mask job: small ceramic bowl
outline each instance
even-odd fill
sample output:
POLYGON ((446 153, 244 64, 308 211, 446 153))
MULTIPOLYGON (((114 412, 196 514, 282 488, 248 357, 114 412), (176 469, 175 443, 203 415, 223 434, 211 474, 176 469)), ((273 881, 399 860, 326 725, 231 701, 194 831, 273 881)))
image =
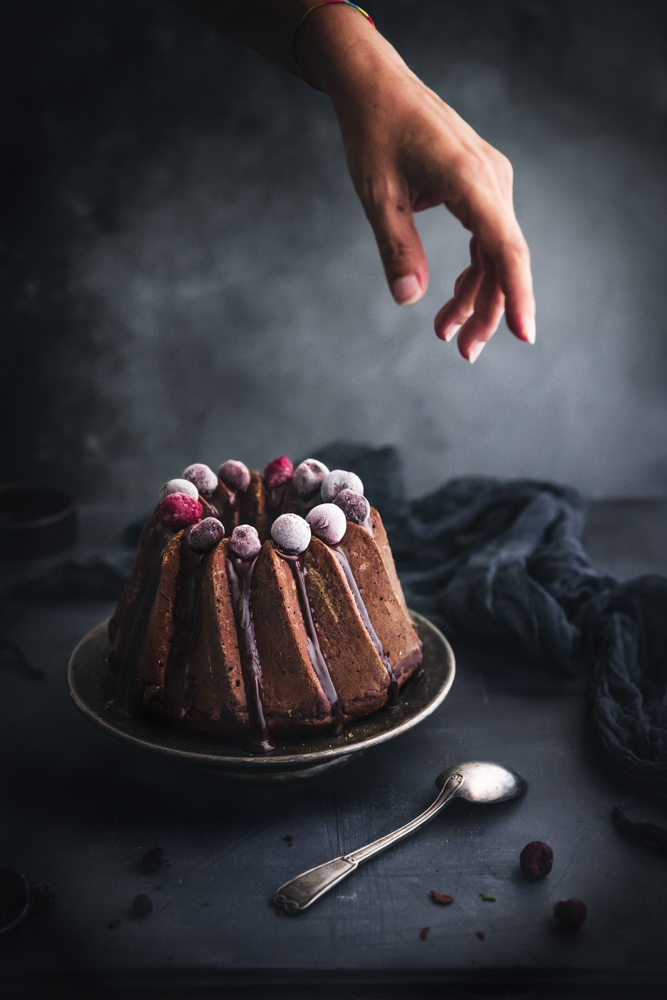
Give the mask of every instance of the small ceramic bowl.
POLYGON ((25 558, 48 555, 70 546, 76 538, 76 511, 73 497, 63 489, 18 482, 0 483, 0 558, 25 558))
POLYGON ((32 895, 30 887, 24 876, 14 869, 0 864, 0 936, 8 933, 13 930, 27 917, 32 905, 32 895))

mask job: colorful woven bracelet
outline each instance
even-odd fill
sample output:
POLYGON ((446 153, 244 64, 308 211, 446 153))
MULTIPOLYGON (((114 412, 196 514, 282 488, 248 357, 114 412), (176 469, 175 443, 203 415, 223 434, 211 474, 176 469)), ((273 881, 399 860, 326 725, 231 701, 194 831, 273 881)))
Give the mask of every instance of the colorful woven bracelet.
POLYGON ((343 4, 352 7, 358 11, 375 27, 374 22, 370 15, 357 5, 347 0, 322 0, 322 2, 315 4, 306 11, 301 18, 295 30, 292 40, 292 52, 294 60, 301 76, 308 85, 322 93, 322 89, 313 84, 307 77, 303 70, 297 54, 296 45, 298 36, 301 29, 308 16, 315 10, 320 7, 332 4, 343 4))

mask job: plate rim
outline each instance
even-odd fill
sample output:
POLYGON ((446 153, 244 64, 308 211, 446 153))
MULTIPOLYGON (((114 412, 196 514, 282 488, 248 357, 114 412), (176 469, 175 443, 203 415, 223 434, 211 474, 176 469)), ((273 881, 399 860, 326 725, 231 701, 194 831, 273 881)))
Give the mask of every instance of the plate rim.
MULTIPOLYGON (((436 695, 416 714, 384 732, 355 740, 343 746, 316 750, 303 750, 288 754, 262 756, 247 754, 228 756, 197 749, 194 740, 192 750, 168 745, 169 738, 176 734, 165 727, 165 735, 154 738, 129 733, 115 724, 113 719, 104 717, 82 697, 75 680, 78 663, 84 648, 108 623, 108 618, 94 626, 76 645, 68 661, 67 680, 69 694, 76 706, 88 720, 112 736, 172 760, 193 762, 220 770, 231 769, 264 772, 284 770, 290 766, 322 763, 362 751, 392 739, 408 731, 428 717, 440 706, 451 689, 456 673, 455 656, 449 641, 435 625, 418 612, 408 609, 411 619, 422 628, 433 633, 443 645, 446 659, 446 675, 436 695)), ((196 739, 198 734, 179 731, 179 737, 191 735, 196 739)), ((221 749, 232 744, 228 741, 220 740, 221 749)))

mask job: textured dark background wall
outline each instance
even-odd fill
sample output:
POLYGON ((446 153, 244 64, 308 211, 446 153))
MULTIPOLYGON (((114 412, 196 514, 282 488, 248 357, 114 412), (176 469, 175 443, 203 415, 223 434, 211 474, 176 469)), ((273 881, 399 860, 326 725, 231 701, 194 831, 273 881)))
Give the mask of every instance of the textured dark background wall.
POLYGON ((667 490, 666 186, 667 8, 662 0, 378 0, 372 10, 378 24, 420 76, 515 164, 517 212, 533 252, 538 308, 538 345, 520 346, 503 327, 472 368, 433 336, 432 319, 465 262, 467 236, 442 208, 420 215, 419 224, 431 263, 431 289, 418 306, 399 310, 388 296, 372 236, 347 177, 336 122, 325 97, 158 1, 23 0, 0 11, 2 95, 2 225, 3 478, 26 477, 70 484, 81 499, 149 499, 159 484, 196 459, 215 465, 232 456, 260 466, 279 452, 301 457, 333 436, 401 446, 415 493, 454 474, 471 473, 548 477, 572 483, 590 494, 649 495, 667 490))

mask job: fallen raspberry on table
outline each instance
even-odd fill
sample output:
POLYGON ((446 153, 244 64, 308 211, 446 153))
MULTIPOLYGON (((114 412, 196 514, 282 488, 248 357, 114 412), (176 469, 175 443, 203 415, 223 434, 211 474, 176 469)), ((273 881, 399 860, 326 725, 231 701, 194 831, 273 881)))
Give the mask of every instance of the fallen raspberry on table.
POLYGON ((132 905, 132 910, 134 917, 141 918, 148 916, 151 912, 153 908, 153 904, 150 898, 145 894, 139 894, 134 898, 132 905))
POLYGON ((555 904, 553 912, 556 919, 563 927, 570 928, 574 928, 580 926, 586 920, 587 914, 587 909, 584 903, 580 899, 573 898, 561 901, 555 904))
POLYGON ((168 525, 176 531, 190 524, 196 523, 202 518, 203 509, 198 500, 181 493, 175 493, 166 495, 161 503, 160 508, 163 518, 168 525))
POLYGON ((144 871, 150 874, 155 872, 164 865, 164 850, 158 847, 154 847, 145 854, 142 859, 142 867, 144 871))
POLYGON ((422 941, 426 941, 429 933, 430 931, 430 927, 425 927, 421 929, 420 934, 420 938, 422 941))
POLYGON ((264 471, 264 477, 265 483, 268 488, 273 488, 282 485, 292 478, 293 472, 293 466, 291 460, 286 456, 281 456, 268 463, 264 471))
POLYGON ((523 874, 531 878, 542 877, 550 873, 553 866, 553 852, 550 846, 544 842, 534 841, 527 844, 520 853, 520 867, 523 874))
POLYGON ((442 905, 446 905, 450 904, 454 902, 454 897, 450 895, 441 893, 431 890, 430 895, 434 902, 438 903, 442 905))

